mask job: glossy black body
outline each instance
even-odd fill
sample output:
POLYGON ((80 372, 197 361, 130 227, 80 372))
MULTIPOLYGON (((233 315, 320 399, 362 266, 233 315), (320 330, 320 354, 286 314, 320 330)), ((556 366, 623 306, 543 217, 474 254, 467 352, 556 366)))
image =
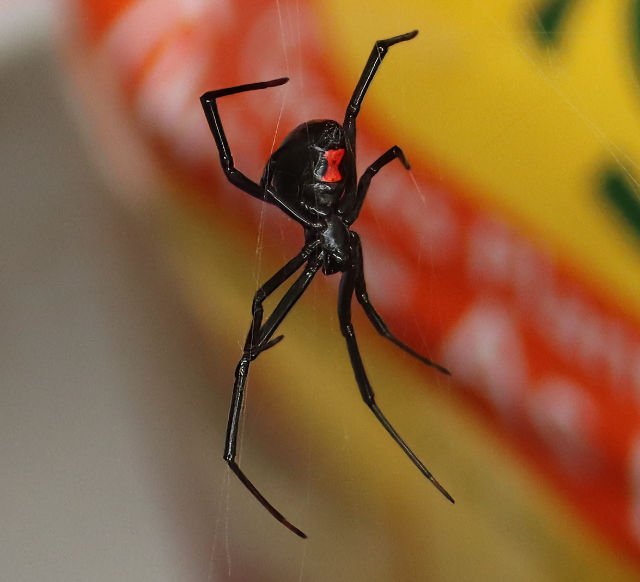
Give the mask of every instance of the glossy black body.
POLYGON ((346 195, 348 185, 355 184, 355 153, 347 147, 343 127, 333 120, 313 120, 302 124, 293 130, 271 156, 264 170, 261 185, 266 191, 273 191, 278 200, 295 209, 305 232, 305 242, 310 245, 319 240, 323 259, 322 268, 324 274, 332 274, 344 270, 350 254, 349 225, 352 221, 348 221, 345 213, 348 209, 350 196, 346 195), (345 153, 338 168, 341 180, 329 182, 322 180, 328 166, 324 154, 331 150, 341 150, 345 153))
POLYGON ((416 37, 416 31, 376 42, 348 105, 342 125, 332 120, 314 120, 303 123, 292 131, 268 160, 260 184, 254 182, 235 168, 217 108, 217 99, 226 95, 278 86, 289 81, 284 78, 208 92, 200 98, 220 155, 221 165, 229 181, 248 194, 277 206, 304 228, 305 243, 300 252, 275 274, 257 291, 252 304, 252 321, 241 358, 237 366, 224 454, 225 461, 256 498, 282 523, 301 537, 307 537, 271 505, 244 474, 235 461, 237 436, 245 386, 250 364, 258 355, 281 340, 282 336, 272 337, 292 307, 305 291, 319 269, 326 275, 341 273, 338 301, 338 312, 341 331, 346 341, 352 367, 363 400, 388 432, 422 473, 453 503, 452 498, 402 439, 378 407, 361 358, 351 319, 351 302, 354 295, 375 329, 383 336, 414 357, 446 374, 448 370, 418 353, 394 336, 369 300, 364 276, 361 244, 357 233, 350 228, 358 216, 373 176, 384 166, 397 158, 409 170, 409 165, 401 149, 394 145, 370 165, 358 181, 356 173, 356 119, 366 92, 389 47, 416 37), (263 321, 263 301, 301 268, 302 272, 286 292, 271 314, 263 321))

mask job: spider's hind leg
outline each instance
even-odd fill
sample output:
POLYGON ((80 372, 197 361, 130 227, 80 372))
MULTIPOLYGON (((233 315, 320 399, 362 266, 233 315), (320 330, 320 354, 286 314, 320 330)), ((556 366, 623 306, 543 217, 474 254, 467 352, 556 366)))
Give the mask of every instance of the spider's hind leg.
POLYGON ((344 124, 350 142, 353 144, 355 140, 355 120, 359 112, 366 93, 383 59, 386 55, 390 47, 396 44, 413 39, 419 32, 416 30, 410 32, 386 39, 376 41, 347 107, 344 124))
POLYGON ((201 104, 219 152, 221 166, 228 180, 237 187, 254 197, 261 199, 265 199, 266 194, 264 189, 241 172, 235 168, 234 162, 218 110, 217 99, 224 96, 278 86, 287 82, 289 78, 279 78, 270 81, 253 83, 207 92, 200 97, 201 104))

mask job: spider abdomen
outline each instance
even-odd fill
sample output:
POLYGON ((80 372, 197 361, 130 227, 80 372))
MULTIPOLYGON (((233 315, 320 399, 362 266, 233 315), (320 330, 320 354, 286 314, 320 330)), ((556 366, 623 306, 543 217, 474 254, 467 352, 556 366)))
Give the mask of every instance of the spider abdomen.
POLYGON ((271 188, 274 198, 286 203, 300 212, 310 221, 315 221, 317 216, 326 216, 335 212, 347 185, 355 172, 355 165, 353 156, 346 148, 344 129, 338 122, 331 120, 313 120, 301 124, 288 134, 270 158, 264 170, 261 182, 262 187, 271 188))

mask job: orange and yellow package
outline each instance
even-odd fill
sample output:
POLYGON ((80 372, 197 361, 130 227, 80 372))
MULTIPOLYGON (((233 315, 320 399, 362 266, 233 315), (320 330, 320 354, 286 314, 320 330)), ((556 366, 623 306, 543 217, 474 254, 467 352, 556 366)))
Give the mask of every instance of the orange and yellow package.
POLYGON ((251 404, 242 466, 261 491, 310 537, 305 543, 284 531, 276 546, 264 539, 280 527, 244 490, 224 517, 235 524, 226 547, 214 547, 215 570, 224 573, 229 552, 265 566, 242 579, 285 580, 304 571, 308 580, 631 580, 640 575, 640 187, 640 2, 582 2, 563 0, 404 3, 272 0, 171 2, 166 0, 114 0, 70 3, 66 52, 116 172, 134 172, 141 166, 121 144, 123 134, 134 137, 147 167, 171 180, 178 195, 160 202, 167 213, 167 249, 174 259, 176 279, 229 364, 226 376, 212 379, 212 389, 231 396, 234 369, 251 317, 251 299, 257 288, 301 250, 302 229, 282 212, 234 188, 226 179, 198 97, 206 91, 289 76, 289 84, 221 99, 218 104, 236 166, 257 182, 271 153, 294 127, 308 119, 341 119, 374 41, 418 29, 418 37, 391 50, 370 88, 358 119, 358 174, 393 145, 401 146, 412 166, 409 173, 396 161, 376 175, 354 230, 362 237, 367 287, 376 308, 401 340, 452 371, 451 379, 425 367, 379 337, 354 304, 354 320, 370 381, 394 425, 457 502, 451 506, 418 473, 361 402, 336 311, 339 277, 318 277, 281 327, 285 338, 252 364, 251 404), (112 132, 114 119, 128 130, 112 132), (316 549, 289 550, 301 542, 316 549))

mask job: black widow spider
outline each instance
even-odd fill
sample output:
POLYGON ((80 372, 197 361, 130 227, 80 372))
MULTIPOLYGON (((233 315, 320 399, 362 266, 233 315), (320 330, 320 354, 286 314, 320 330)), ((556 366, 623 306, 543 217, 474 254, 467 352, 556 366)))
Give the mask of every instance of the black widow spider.
POLYGON ((399 435, 378 407, 363 365, 351 320, 351 301, 354 294, 374 327, 380 334, 414 357, 446 374, 451 374, 448 370, 416 352, 393 335, 368 298, 363 270, 362 250, 359 236, 349 228, 357 219, 373 176, 385 165, 398 158, 408 170, 410 166, 401 149, 393 146, 369 166, 358 181, 356 174, 356 118, 367 90, 390 46, 415 38, 418 30, 376 42, 347 107, 343 126, 332 120, 314 120, 303 123, 293 130, 271 156, 259 185, 236 169, 218 112, 216 99, 228 95, 283 85, 289 78, 247 84, 205 93, 200 100, 218 149, 223 171, 232 184, 254 197, 277 206, 304 228, 305 242, 303 249, 257 290, 252 303, 252 321, 240 360, 237 366, 223 458, 246 487, 276 519, 300 537, 307 537, 269 503, 240 469, 235 460, 237 436, 245 386, 250 364, 259 354, 277 344, 284 336, 271 337, 304 292, 319 269, 326 275, 342 273, 339 289, 338 310, 340 329, 346 340, 351 363, 362 398, 379 421, 422 473, 449 501, 455 502, 399 435), (265 299, 305 264, 304 270, 287 291, 263 324, 263 304, 265 299))

